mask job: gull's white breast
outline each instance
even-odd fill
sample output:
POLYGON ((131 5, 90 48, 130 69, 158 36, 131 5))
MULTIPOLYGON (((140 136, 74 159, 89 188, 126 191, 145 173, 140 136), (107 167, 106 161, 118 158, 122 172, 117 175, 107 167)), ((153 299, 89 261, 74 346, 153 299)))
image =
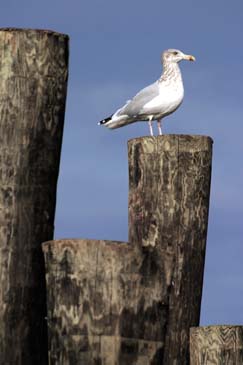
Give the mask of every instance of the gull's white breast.
POLYGON ((177 109, 183 101, 184 93, 183 83, 181 82, 174 82, 170 85, 162 83, 159 87, 159 94, 154 98, 144 105, 143 110, 148 112, 151 111, 156 110, 157 112, 161 112, 162 115, 166 114, 167 115, 171 113, 177 109))

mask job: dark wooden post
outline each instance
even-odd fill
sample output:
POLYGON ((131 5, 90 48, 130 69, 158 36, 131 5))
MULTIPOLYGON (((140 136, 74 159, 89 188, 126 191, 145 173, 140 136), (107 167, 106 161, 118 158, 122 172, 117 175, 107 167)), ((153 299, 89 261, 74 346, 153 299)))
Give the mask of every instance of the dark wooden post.
POLYGON ((139 251, 145 252, 147 275, 161 282, 162 290, 160 300, 164 308, 163 319, 165 323, 164 342, 164 364, 187 364, 189 356, 189 327, 199 324, 207 230, 211 171, 212 143, 211 138, 202 136, 174 135, 166 135, 161 138, 150 137, 134 139, 129 142, 129 242, 133 242, 139 251))
POLYGON ((190 364, 193 365, 243 365, 243 326, 226 326, 222 325, 220 326, 212 326, 191 328, 190 333, 190 364))
POLYGON ((189 328, 194 325, 198 325, 200 309, 208 215, 211 168, 212 141, 209 137, 191 136, 163 136, 141 138, 129 141, 129 227, 130 243, 88 240, 73 240, 51 241, 43 245, 46 265, 48 300, 49 348, 50 364, 91 365, 183 365, 189 363, 189 328))
POLYGON ((53 227, 56 197, 56 187, 58 172, 63 128, 67 80, 68 46, 68 36, 49 31, 16 29, 0 29, 0 218, 1 222, 0 235, 0 363, 8 365, 38 365, 47 364, 46 298, 45 291, 44 262, 40 243, 53 237, 53 227))

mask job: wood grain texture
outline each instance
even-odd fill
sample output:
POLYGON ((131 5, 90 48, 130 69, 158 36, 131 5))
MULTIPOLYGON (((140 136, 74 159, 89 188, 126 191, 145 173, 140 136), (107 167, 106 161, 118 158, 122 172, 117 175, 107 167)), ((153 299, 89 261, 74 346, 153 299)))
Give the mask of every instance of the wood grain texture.
POLYGON ((64 119, 68 65, 68 37, 51 31, 12 29, 0 29, 0 223, 0 349, 1 363, 8 365, 20 365, 47 364, 47 335, 45 319, 46 314, 44 264, 41 248, 41 242, 52 238, 56 196, 56 187, 59 165, 64 119))
POLYGON ((49 353, 49 364, 92 365, 96 364, 109 365, 131 365, 135 364, 140 365, 159 364, 158 359, 161 353, 163 345, 163 312, 167 310, 157 299, 161 297, 162 285, 145 274, 140 275, 141 257, 135 256, 131 245, 119 242, 87 240, 63 240, 44 243, 43 248, 45 255, 48 296, 49 353))
POLYGON ((222 325, 220 326, 194 327, 190 331, 190 365, 243 365, 243 326, 230 326, 222 325))
POLYGON ((173 135, 165 135, 157 138, 151 137, 134 139, 128 142, 129 152, 129 240, 136 246, 138 251, 143 250, 154 257, 153 270, 163 274, 163 295, 162 300, 168 308, 167 314, 165 319, 166 327, 163 365, 188 364, 189 358, 189 327, 198 325, 199 321, 202 289, 208 218, 211 171, 212 147, 212 138, 201 136, 173 135))
POLYGON ((130 243, 88 240, 67 240, 46 242, 43 246, 45 256, 48 300, 49 354, 51 365, 173 365, 189 364, 189 328, 199 322, 208 214, 211 167, 212 142, 209 137, 175 136, 163 136, 155 138, 148 137, 129 141, 129 223, 130 243))

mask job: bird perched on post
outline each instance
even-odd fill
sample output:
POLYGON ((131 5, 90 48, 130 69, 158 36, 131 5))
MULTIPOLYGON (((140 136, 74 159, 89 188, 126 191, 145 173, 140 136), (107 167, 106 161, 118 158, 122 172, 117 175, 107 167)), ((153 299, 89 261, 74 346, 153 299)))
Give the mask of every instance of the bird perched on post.
POLYGON ((115 129, 139 121, 148 121, 151 137, 153 134, 152 121, 157 120, 159 134, 162 135, 161 120, 166 116, 174 112, 181 104, 183 100, 184 94, 183 82, 180 69, 178 63, 183 60, 195 61, 195 57, 191 55, 185 55, 182 51, 175 49, 169 49, 163 52, 161 59, 163 67, 163 72, 161 76, 157 81, 141 90, 130 100, 123 106, 110 116, 99 122, 98 125, 103 125, 111 129, 115 129))

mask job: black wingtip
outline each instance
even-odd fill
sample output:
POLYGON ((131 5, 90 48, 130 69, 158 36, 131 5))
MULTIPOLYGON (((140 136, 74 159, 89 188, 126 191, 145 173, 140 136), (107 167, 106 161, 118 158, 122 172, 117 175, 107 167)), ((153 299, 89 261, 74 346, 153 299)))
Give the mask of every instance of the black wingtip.
POLYGON ((99 123, 98 121, 98 125, 103 125, 110 121, 112 117, 112 115, 108 117, 103 120, 102 119, 99 123))

